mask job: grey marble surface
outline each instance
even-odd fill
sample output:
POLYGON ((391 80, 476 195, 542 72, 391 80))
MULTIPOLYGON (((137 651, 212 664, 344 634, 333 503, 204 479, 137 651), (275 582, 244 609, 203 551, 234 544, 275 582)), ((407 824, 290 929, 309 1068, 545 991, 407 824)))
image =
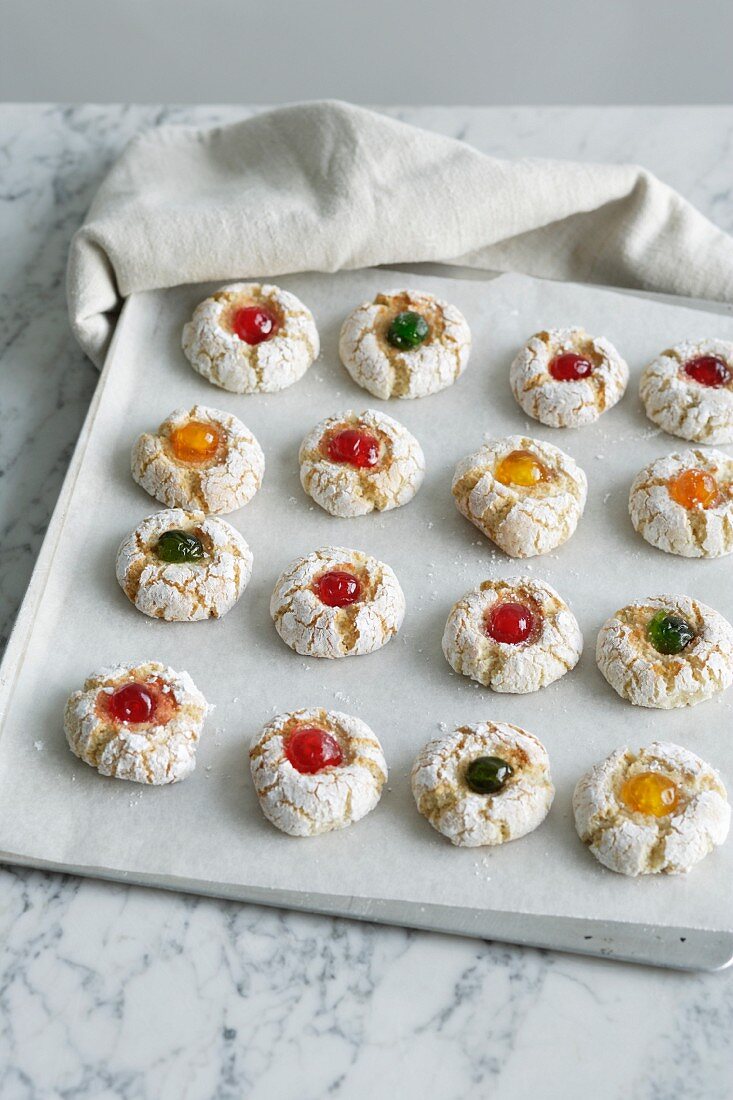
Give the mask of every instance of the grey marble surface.
MULTIPOLYGON (((676 974, 453 938, 193 898, 0 867, 0 1097, 150 1100, 259 1097, 287 1100, 383 1095, 411 1097, 619 1097, 654 1100, 679 1097, 723 1100, 733 1094, 733 987, 729 976, 676 974)), ((159 122, 214 123, 244 116, 243 108, 2 106, 0 121, 0 640, 7 640, 98 376, 70 336, 65 314, 64 273, 68 243, 108 165, 132 135, 159 122)), ((677 188, 721 226, 733 231, 733 108, 531 108, 505 109, 412 108, 393 112, 405 119, 467 140, 490 153, 641 162, 677 188)))

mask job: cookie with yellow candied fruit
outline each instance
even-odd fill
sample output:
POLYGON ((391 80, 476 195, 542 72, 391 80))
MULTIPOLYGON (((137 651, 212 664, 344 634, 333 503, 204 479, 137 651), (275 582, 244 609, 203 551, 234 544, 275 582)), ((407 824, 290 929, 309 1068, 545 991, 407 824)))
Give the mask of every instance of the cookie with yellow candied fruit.
POLYGON ((451 385, 460 377, 468 362, 471 345, 471 334, 465 318, 457 307, 423 291, 411 290, 394 290, 378 294, 371 302, 363 303, 345 319, 340 333, 339 352, 343 364, 356 383, 378 398, 413 399, 433 394, 451 385))
POLYGON ((544 424, 553 427, 578 427, 594 422, 621 399, 628 385, 629 373, 628 365, 611 342, 604 337, 591 337, 581 327, 549 329, 532 336, 516 356, 510 368, 510 383, 514 397, 525 413, 544 424))
POLYGON ((318 332, 312 313, 295 295, 275 285, 254 283, 235 283, 223 287, 197 306, 190 321, 184 327, 182 337, 183 350, 193 369, 215 385, 234 393, 275 393, 300 380, 318 355, 320 348, 318 332))
POLYGON ((549 812, 554 796, 547 750, 537 738, 519 727, 506 723, 487 721, 458 727, 428 742, 419 753, 411 770, 411 788, 418 810, 437 831, 459 847, 495 846, 524 836, 538 827, 549 812))
POLYGON ((630 876, 686 873, 726 839, 730 824, 731 810, 724 785, 718 772, 694 753, 678 745, 666 742, 655 742, 636 751, 626 747, 618 749, 581 778, 574 791, 573 806, 576 829, 580 838, 600 863, 614 872, 630 876))
POLYGON ((176 410, 163 421, 156 432, 146 432, 139 436, 132 449, 131 467, 133 479, 150 494, 168 507, 203 511, 209 514, 229 513, 247 504, 261 487, 265 466, 264 454, 256 438, 236 416, 204 405, 196 405, 191 408, 176 410))
POLYGON ((587 476, 569 455, 553 445, 523 436, 511 436, 488 442, 458 463, 453 477, 452 490, 457 509, 510 557, 526 558, 546 553, 563 544, 574 532, 585 505, 587 492, 587 476))
POLYGON ((651 545, 666 552, 686 557, 716 558, 733 552, 733 459, 720 450, 691 449, 661 457, 643 468, 632 483, 629 500, 629 511, 634 528, 651 545))
POLYGON ((425 461, 419 442, 403 425, 384 413, 369 409, 359 414, 350 411, 323 420, 310 431, 301 444, 299 455, 301 482, 306 493, 331 515, 349 517, 364 515, 373 511, 387 511, 408 503, 418 490, 424 477, 425 461))
POLYGON ((145 784, 160 785, 177 782, 186 778, 195 768, 197 746, 208 708, 206 701, 187 672, 178 672, 158 662, 149 661, 136 665, 119 665, 104 668, 88 677, 82 688, 71 695, 65 707, 64 728, 69 747, 77 757, 103 775, 145 784))
POLYGON ((608 682, 620 696, 637 706, 659 709, 668 709, 696 705, 730 686, 733 681, 733 627, 721 614, 702 602, 680 595, 662 595, 633 602, 620 609, 604 623, 598 635, 596 653, 598 667, 608 682))

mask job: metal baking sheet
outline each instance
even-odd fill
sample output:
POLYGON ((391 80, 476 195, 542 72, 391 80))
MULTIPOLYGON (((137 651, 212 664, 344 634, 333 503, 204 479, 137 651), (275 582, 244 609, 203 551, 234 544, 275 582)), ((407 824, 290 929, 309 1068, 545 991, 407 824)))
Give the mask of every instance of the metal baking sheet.
POLYGON ((732 318, 594 288, 505 276, 490 281, 376 271, 280 278, 313 309, 322 337, 322 356, 301 382, 279 395, 241 397, 218 390, 192 372, 180 350, 180 327, 210 286, 135 295, 126 306, 0 674, 0 856, 6 861, 213 895, 685 968, 720 968, 733 957, 733 841, 685 876, 629 880, 601 868, 576 838, 569 801, 580 772, 619 745, 663 738, 681 742, 733 778, 730 693, 688 711, 642 711, 619 700, 594 667, 594 636, 607 615, 633 598, 666 591, 691 593, 733 618, 730 560, 690 561, 663 555, 635 536, 625 510, 629 484, 641 465, 683 444, 657 431, 644 417, 636 394, 639 369, 659 350, 681 339, 715 334, 733 340, 732 318), (114 580, 114 554, 122 535, 159 506, 129 478, 129 450, 135 435, 158 424, 173 408, 202 402, 236 413, 254 431, 266 453, 264 487, 247 507, 229 517, 255 553, 253 579, 239 604, 220 622, 170 624, 146 619, 129 604, 114 580), (549 750, 557 795, 549 818, 533 835, 496 849, 454 849, 417 814, 409 788, 409 768, 418 749, 439 727, 488 718, 518 723, 541 738, 549 750), (146 788, 102 778, 70 755, 60 723, 65 698, 99 665, 148 657, 188 670, 216 708, 201 741, 196 774, 171 788, 146 788), (368 721, 383 741, 391 776, 378 809, 351 829, 303 841, 281 835, 262 818, 248 775, 246 752, 251 735, 276 711, 315 705, 353 712, 368 721), (577 669, 549 688, 529 696, 496 695, 451 672, 439 645, 448 609, 459 596, 486 577, 523 574, 549 580, 573 607, 585 635, 586 651, 577 669), (456 460, 489 437, 519 432, 553 442, 571 453, 589 474, 589 505, 574 537, 555 553, 521 563, 505 558, 456 512, 449 489, 456 460), (362 549, 392 564, 407 594, 408 614, 400 635, 378 654, 333 663, 298 657, 279 641, 268 615, 269 597, 277 574, 292 558, 328 543, 362 549), (469 369, 453 388, 420 401, 377 402, 354 384, 338 362, 337 333, 345 312, 379 290, 409 283, 455 301, 468 318, 475 339, 469 369), (297 447, 307 428, 326 415, 371 406, 390 412, 420 439, 427 458, 427 480, 413 502, 396 512, 347 520, 330 517, 304 496, 298 479, 297 447), (592 427, 562 432, 528 421, 510 395, 507 369, 517 347, 537 329, 575 323, 611 338, 630 362, 633 378, 625 399, 592 427))

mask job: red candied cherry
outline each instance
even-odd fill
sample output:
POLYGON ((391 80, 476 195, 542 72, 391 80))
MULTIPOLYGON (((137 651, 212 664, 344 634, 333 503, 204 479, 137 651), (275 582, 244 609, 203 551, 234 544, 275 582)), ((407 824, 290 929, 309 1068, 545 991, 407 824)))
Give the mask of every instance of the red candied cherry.
POLYGON ((718 388, 728 384, 733 376, 731 370, 723 360, 715 356, 700 356, 685 362, 683 368, 687 376, 701 385, 712 388, 718 388))
POLYGON ((133 682, 125 685, 118 689, 110 695, 109 700, 110 711, 114 718, 121 722, 137 724, 149 721, 153 716, 156 706, 155 696, 145 685, 133 682))
POLYGON ((549 372, 555 380, 564 381, 574 381, 582 379, 591 374, 593 370, 593 365, 590 360, 583 356, 567 351, 556 356, 549 363, 549 372))
POLYGON ((535 623, 535 616, 528 606, 517 602, 507 602, 496 604, 490 611, 486 620, 486 633, 496 642, 508 644, 519 644, 524 642, 529 638, 533 631, 535 623))
POLYGON ((358 577, 352 573, 344 570, 334 570, 323 574, 315 581, 314 588, 316 593, 323 603, 330 607, 344 607, 355 603, 360 597, 362 587, 358 577))
POLYGON ((379 441, 368 432, 356 429, 344 429, 336 434, 328 441, 327 448, 328 457, 333 461, 339 463, 347 463, 359 468, 372 468, 379 462, 379 441))
POLYGON ((285 754, 290 763, 299 773, 314 774, 326 768, 342 765, 343 757, 340 745, 334 736, 319 728, 309 727, 295 730, 288 738, 285 745, 285 754))
POLYGON ((278 329, 278 320, 273 312, 262 306, 248 306, 237 309, 232 318, 232 326, 235 333, 240 339, 250 345, 256 345, 273 337, 278 329))

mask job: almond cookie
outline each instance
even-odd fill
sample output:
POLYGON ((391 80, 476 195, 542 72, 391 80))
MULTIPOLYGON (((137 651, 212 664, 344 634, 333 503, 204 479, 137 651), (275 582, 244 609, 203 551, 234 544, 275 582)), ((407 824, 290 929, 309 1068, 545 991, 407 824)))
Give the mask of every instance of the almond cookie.
POLYGON ((687 596, 663 595, 632 603, 616 612, 602 627, 597 638, 596 657, 600 671, 621 697, 638 706, 665 709, 694 705, 727 688, 733 680, 733 628, 724 617, 710 607, 687 596))
POLYGON ((346 827, 361 819, 378 804, 387 775, 387 768, 381 744, 371 729, 360 719, 343 713, 315 708, 284 713, 274 717, 254 739, 249 753, 252 778, 264 816, 280 830, 292 836, 312 836, 346 827))
POLYGON ((553 427, 578 427, 596 421, 602 413, 616 404, 624 394, 629 380, 629 367, 614 346, 606 338, 589 336, 582 328, 563 328, 544 331, 531 337, 515 358, 510 369, 510 384, 515 398, 525 413, 544 424, 553 427))
POLYGON ((725 840, 729 829, 731 811, 720 775, 699 757, 685 748, 666 742, 656 742, 636 752, 626 747, 618 749, 579 780, 572 798, 577 833, 601 864, 614 871, 628 876, 685 873, 725 840))
POLYGON ((524 558, 546 553, 563 544, 574 532, 585 505, 587 490, 587 477, 570 456, 550 444, 522 436, 511 436, 490 442, 458 463, 453 479, 452 490, 458 510, 511 557, 524 558))
POLYGON ((427 743, 418 754, 411 772, 411 785, 417 808, 433 827, 457 846, 472 847, 500 844, 524 836, 539 826, 549 812, 554 795, 546 749, 537 738, 518 727, 507 723, 484 722, 459 727, 427 743))
POLYGON ((636 476, 630 491, 629 510, 633 526, 652 545, 666 552, 687 557, 715 558, 733 552, 733 459, 719 450, 689 450, 668 455, 649 464, 636 476))
POLYGON ((643 370, 640 381, 640 395, 649 419, 670 434, 696 442, 712 444, 733 443, 733 342, 709 339, 697 342, 687 341, 666 350, 643 370))
POLYGON ((524 577, 508 580, 487 580, 456 603, 449 614, 442 641, 444 655, 454 670, 498 692, 529 693, 554 682, 577 664, 582 651, 582 635, 576 618, 556 591, 548 584, 524 577))
POLYGON ((323 420, 310 431, 301 444, 299 455, 301 482, 306 493, 330 514, 343 517, 364 515, 374 510, 385 511, 401 506, 411 500, 422 483, 425 467, 424 455, 418 442, 406 428, 387 415, 374 410, 367 410, 361 414, 349 411, 340 416, 323 420))
POLYGON ((465 369, 470 354, 471 336, 467 321, 456 307, 422 291, 395 290, 378 294, 373 301, 362 304, 347 317, 341 329, 339 349, 342 362, 356 383, 375 396, 384 399, 395 397, 409 399, 431 395, 453 384, 465 369))
POLYGON ((371 653, 385 645, 399 630, 405 614, 405 599, 397 578, 389 566, 359 551, 338 547, 325 547, 293 562, 279 577, 271 598, 270 611, 277 630, 284 642, 299 654, 318 657, 335 658, 371 653))
POLYGON ((297 382, 305 373, 319 354, 319 338, 313 315, 296 296, 274 285, 253 283, 236 283, 224 287, 198 305, 191 320, 184 326, 182 340, 183 351, 196 371, 215 385, 235 393, 277 392, 297 382))
POLYGON ((139 610, 150 616, 170 621, 190 621, 222 617, 240 598, 250 578, 253 558, 248 543, 227 521, 198 512, 173 509, 159 512, 148 517, 123 540, 117 555, 116 574, 123 591, 139 610))
POLYGON ((133 445, 131 465, 133 479, 149 493, 166 505, 215 514, 231 512, 247 504, 261 486, 265 465, 264 455, 258 442, 246 426, 235 416, 203 405, 195 405, 192 409, 177 409, 161 424, 156 433, 143 433, 133 445))
POLYGON ((205 700, 187 672, 178 672, 157 662, 145 662, 136 666, 119 665, 106 668, 88 677, 82 689, 73 693, 66 704, 64 719, 66 737, 72 753, 104 775, 151 785, 169 784, 186 778, 195 768, 197 747, 208 708, 205 700))

